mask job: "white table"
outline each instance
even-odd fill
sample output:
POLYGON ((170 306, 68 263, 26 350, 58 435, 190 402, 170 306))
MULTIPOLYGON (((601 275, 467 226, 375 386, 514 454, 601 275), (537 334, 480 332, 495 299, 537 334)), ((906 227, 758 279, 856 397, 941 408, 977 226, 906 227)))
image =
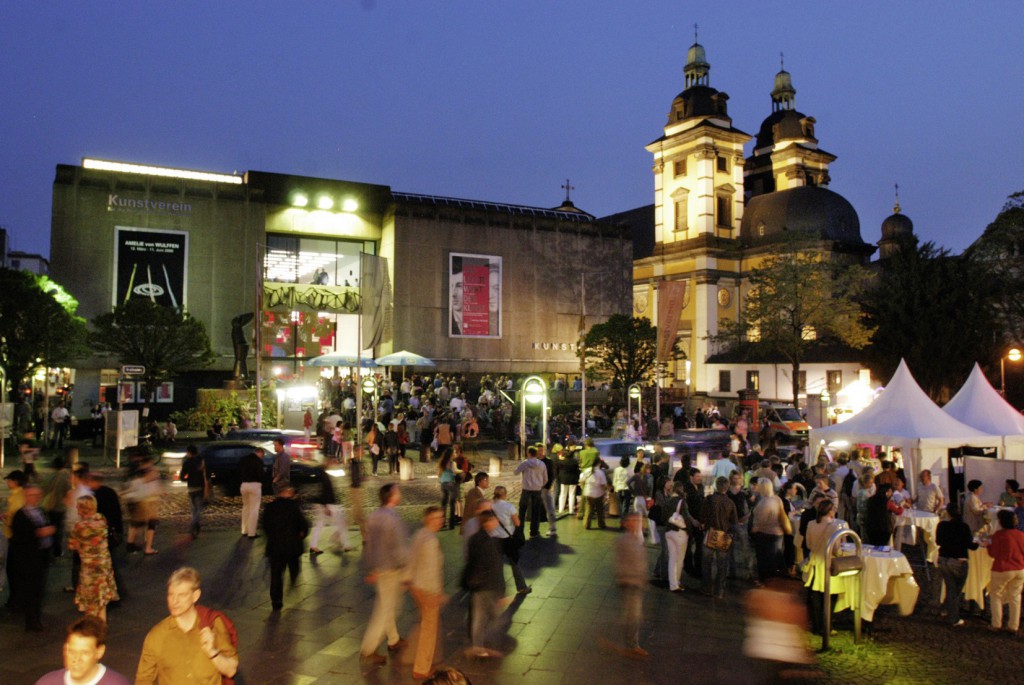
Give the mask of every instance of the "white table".
MULTIPOLYGON (((861 615, 863 620, 871 621, 877 608, 884 604, 898 605, 900 616, 907 616, 913 612, 920 590, 914 578, 912 569, 906 557, 900 552, 893 550, 886 552, 864 546, 861 556, 866 565, 860 579, 863 584, 862 593, 861 615)), ((835 611, 851 608, 856 579, 843 577, 832 578, 832 592, 839 595, 835 611)))
POLYGON ((904 542, 915 545, 916 541, 910 534, 910 526, 916 526, 927 546, 926 557, 928 563, 937 564, 939 550, 936 540, 936 531, 940 519, 937 514, 921 510, 909 509, 896 518, 894 534, 894 545, 898 551, 904 542))

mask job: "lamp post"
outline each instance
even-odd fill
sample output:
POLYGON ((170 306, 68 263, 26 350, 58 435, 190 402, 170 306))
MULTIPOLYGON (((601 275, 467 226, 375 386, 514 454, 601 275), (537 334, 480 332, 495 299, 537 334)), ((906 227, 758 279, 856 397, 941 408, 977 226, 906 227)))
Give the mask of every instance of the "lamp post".
POLYGON ((521 406, 520 429, 521 457, 525 459, 527 446, 526 429, 526 410, 527 404, 534 404, 541 403, 542 415, 542 439, 546 451, 548 438, 548 429, 547 416, 548 408, 546 383, 540 376, 531 376, 525 379, 521 389, 521 406))
POLYGON ((831 397, 827 387, 820 392, 821 408, 820 423, 822 427, 829 425, 828 412, 831 397))
MULTIPOLYGON (((377 393, 378 387, 376 381, 371 377, 365 377, 360 384, 361 394, 368 394, 372 396, 372 421, 376 423, 377 415, 377 393)), ((359 399, 361 407, 362 401, 362 395, 359 399)))
POLYGON ((1019 348, 1011 348, 1005 355, 1001 356, 1000 361, 1001 383, 1000 392, 1005 399, 1006 392, 1005 379, 1005 360, 1008 359, 1012 362, 1019 362, 1024 356, 1019 348))
MULTIPOLYGON (((5 407, 8 395, 6 391, 7 381, 6 371, 3 366, 0 366, 0 469, 4 468, 5 464, 5 444, 6 440, 5 433, 5 418, 6 420, 5 407)), ((12 438, 14 433, 12 424, 12 438)))
POLYGON ((643 425, 644 425, 642 411, 642 390, 639 383, 634 383, 627 388, 627 420, 632 421, 631 400, 635 399, 637 403, 637 412, 639 416, 639 423, 642 431, 643 425))
POLYGON ((829 647, 832 620, 831 603, 831 583, 833 577, 856 578, 856 589, 853 602, 855 644, 859 644, 861 637, 861 617, 864 563, 862 555, 862 541, 858 534, 846 527, 835 531, 830 537, 826 546, 823 612, 824 610, 824 627, 821 651, 827 651, 829 647), (855 545, 855 555, 837 556, 836 552, 844 538, 852 538, 855 545))

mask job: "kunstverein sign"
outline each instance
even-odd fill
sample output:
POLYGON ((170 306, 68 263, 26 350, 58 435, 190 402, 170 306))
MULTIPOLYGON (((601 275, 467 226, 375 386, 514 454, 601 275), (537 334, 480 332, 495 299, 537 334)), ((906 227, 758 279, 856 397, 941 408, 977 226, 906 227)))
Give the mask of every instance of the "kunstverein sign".
POLYGON ((495 256, 455 253, 449 253, 449 337, 501 337, 502 257, 495 256))
POLYGON ((188 232, 145 229, 128 227, 115 227, 114 307, 136 298, 145 298, 162 305, 178 309, 186 307, 187 291, 187 270, 188 232))
POLYGON ((674 359, 673 349, 677 336, 679 322, 684 302, 686 290, 686 281, 659 281, 657 289, 658 312, 657 329, 657 361, 664 362, 674 359))

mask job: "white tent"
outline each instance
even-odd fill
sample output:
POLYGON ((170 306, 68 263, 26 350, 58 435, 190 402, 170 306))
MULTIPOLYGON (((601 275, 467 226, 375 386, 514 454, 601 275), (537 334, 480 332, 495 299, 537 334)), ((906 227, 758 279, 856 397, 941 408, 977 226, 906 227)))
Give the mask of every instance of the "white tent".
MULTIPOLYGON (((814 448, 822 442, 845 441, 899 447, 904 456, 910 488, 914 490, 918 473, 923 469, 930 469, 938 479, 945 475, 948 449, 964 446, 985 447, 1001 447, 1002 437, 976 429, 957 420, 938 407, 916 383, 903 360, 883 392, 863 411, 843 423, 811 430, 810 443, 814 448)), ((942 485, 948 486, 946 479, 942 478, 942 485)))
POLYGON ((1004 458, 1024 462, 1024 416, 1010 405, 991 385, 976 363, 971 374, 961 389, 943 408, 946 413, 959 421, 984 432, 1003 437, 1004 458))

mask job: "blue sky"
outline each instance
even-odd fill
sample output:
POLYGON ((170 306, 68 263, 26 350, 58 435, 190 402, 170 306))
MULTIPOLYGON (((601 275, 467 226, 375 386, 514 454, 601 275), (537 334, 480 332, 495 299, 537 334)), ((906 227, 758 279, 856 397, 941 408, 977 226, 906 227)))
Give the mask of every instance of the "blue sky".
POLYGON ((651 158, 643 146, 660 135, 672 99, 682 88, 682 68, 696 22, 712 68, 711 85, 728 93, 733 125, 753 135, 771 109, 769 95, 781 50, 797 90, 797 109, 816 118, 820 146, 839 157, 831 167, 832 189, 848 198, 859 213, 864 240, 878 241, 880 223, 892 210, 894 181, 900 184, 901 203, 921 237, 960 252, 995 218, 1007 194, 1024 188, 1021 127, 1024 108, 1024 56, 1020 34, 1024 5, 1018 2, 958 3, 908 2, 749 2, 703 3, 651 0, 522 1, 360 0, 284 2, 7 2, 0 4, 0 43, 5 49, 0 72, 0 223, 11 231, 14 249, 48 253, 53 168, 59 163, 77 164, 85 156, 216 171, 262 170, 389 184, 396 190, 543 206, 558 205, 565 177, 572 177, 574 203, 599 217, 653 201, 651 158))

